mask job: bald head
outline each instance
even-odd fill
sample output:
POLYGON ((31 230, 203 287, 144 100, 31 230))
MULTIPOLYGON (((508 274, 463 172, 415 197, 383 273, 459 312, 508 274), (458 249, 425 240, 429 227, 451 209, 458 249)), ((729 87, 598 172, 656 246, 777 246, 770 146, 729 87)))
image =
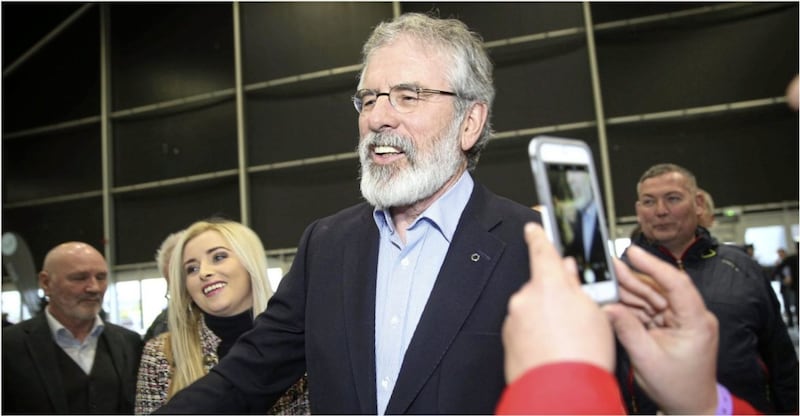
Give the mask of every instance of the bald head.
POLYGON ((45 258, 42 270, 39 275, 40 285, 49 299, 48 311, 64 326, 80 339, 84 331, 88 332, 101 308, 104 294, 107 288, 108 268, 105 260, 102 254, 90 245, 82 242, 67 242, 58 245, 49 251, 45 258))
POLYGON ((105 260, 102 254, 89 244, 81 242, 66 242, 56 246, 49 251, 44 259, 43 270, 51 273, 55 273, 67 265, 67 266, 79 260, 98 260, 105 264, 105 260))

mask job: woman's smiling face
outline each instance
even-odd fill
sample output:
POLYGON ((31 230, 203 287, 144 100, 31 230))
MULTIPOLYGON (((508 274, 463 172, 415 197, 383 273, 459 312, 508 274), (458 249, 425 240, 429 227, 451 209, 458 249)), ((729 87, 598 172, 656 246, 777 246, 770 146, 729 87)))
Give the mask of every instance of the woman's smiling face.
POLYGON ((193 300, 204 312, 216 316, 234 316, 252 308, 252 290, 250 276, 240 260, 227 241, 216 231, 210 230, 199 234, 185 243, 182 262, 187 291, 193 300))

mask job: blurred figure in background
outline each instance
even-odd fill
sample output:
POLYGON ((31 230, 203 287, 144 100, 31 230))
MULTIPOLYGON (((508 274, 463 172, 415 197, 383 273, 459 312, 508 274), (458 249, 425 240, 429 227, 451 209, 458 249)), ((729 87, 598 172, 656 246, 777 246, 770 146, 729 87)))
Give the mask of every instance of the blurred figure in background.
POLYGON ((5 327, 13 325, 13 323, 9 321, 9 314, 4 312, 2 314, 2 327, 5 328, 5 327))
POLYGON ((798 292, 798 281, 800 278, 798 275, 798 243, 795 241, 795 253, 784 257, 782 261, 776 266, 773 277, 781 283, 781 292, 784 302, 784 316, 788 326, 794 326, 798 324, 796 315, 798 311, 798 298, 800 294, 798 292))
MULTIPOLYGON (((169 264, 172 252, 177 242, 182 235, 183 231, 178 231, 167 236, 157 251, 155 257, 158 269, 167 282, 167 291, 169 288, 169 264)), ((161 312, 154 320, 146 332, 143 339, 145 343, 152 338, 162 333, 167 331, 168 327, 167 321, 168 307, 165 307, 161 312)), ((168 295, 164 295, 169 299, 168 295)))
POLYGON ((702 189, 698 188, 698 192, 699 192, 703 200, 703 202, 701 206, 703 209, 698 218, 698 224, 703 227, 707 229, 711 229, 713 227, 715 219, 715 214, 714 213, 715 207, 713 199, 710 194, 706 191, 702 189))

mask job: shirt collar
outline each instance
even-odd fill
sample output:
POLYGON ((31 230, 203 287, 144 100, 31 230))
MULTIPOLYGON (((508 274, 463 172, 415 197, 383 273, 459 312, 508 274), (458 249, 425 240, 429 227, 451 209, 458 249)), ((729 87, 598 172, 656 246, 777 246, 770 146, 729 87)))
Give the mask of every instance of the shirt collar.
MULTIPOLYGON (((436 226, 447 240, 451 241, 456 229, 462 213, 472 193, 474 186, 474 182, 470 174, 465 170, 457 182, 423 212, 419 216, 411 225, 409 229, 413 228, 422 218, 426 219, 436 226)), ((377 226, 380 230, 386 228, 392 235, 395 231, 394 226, 389 209, 381 209, 375 208, 373 212, 373 216, 377 226)))
MULTIPOLYGON (((50 312, 49 307, 44 307, 45 313, 52 336, 56 340, 65 340, 63 339, 77 340, 73 333, 56 319, 50 312)), ((101 334, 104 328, 104 323, 100 316, 96 314, 92 329, 87 338, 96 338, 101 334)))

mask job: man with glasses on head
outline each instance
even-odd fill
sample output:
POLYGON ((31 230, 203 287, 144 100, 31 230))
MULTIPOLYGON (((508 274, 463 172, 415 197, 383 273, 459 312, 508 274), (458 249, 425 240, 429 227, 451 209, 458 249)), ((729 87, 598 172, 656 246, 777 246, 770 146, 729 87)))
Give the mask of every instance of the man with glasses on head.
POLYGON ((491 65, 480 38, 459 21, 409 13, 377 27, 363 48, 364 66, 353 101, 358 112, 362 196, 368 201, 312 223, 303 234, 293 266, 252 331, 242 336, 227 356, 208 375, 175 396, 159 413, 239 413, 264 411, 307 370, 312 413, 337 414, 440 413, 492 413, 504 386, 503 349, 500 334, 509 296, 528 280, 528 252, 523 236, 524 223, 541 220, 533 210, 493 194, 470 175, 490 137, 490 117, 494 94, 491 65))

